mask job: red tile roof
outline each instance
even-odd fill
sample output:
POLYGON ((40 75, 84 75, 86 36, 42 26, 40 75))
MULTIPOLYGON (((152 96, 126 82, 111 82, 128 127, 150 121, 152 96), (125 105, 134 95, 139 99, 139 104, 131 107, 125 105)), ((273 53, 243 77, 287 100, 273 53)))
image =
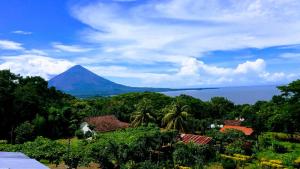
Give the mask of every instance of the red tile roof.
POLYGON ((224 120, 224 124, 227 125, 236 126, 240 126, 241 125, 241 121, 239 120, 224 120))
POLYGON ((252 128, 248 128, 243 126, 238 126, 224 125, 224 127, 220 129, 221 132, 225 132, 226 129, 233 129, 241 131, 246 135, 250 135, 254 132, 252 128))
POLYGON ((185 143, 194 142, 192 143, 203 144, 207 144, 213 139, 210 137, 203 136, 199 135, 187 134, 181 134, 180 136, 181 140, 185 143))
POLYGON ((114 115, 104 115, 106 116, 103 116, 89 117, 84 120, 89 124, 93 126, 95 126, 95 128, 94 130, 101 132, 113 131, 119 129, 127 128, 129 125, 129 123, 122 122, 117 119, 114 115))

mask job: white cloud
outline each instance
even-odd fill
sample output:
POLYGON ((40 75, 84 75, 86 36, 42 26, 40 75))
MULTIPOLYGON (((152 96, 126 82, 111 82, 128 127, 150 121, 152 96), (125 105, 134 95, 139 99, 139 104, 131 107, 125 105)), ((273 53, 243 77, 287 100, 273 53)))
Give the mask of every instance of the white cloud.
POLYGON ((293 74, 288 74, 281 72, 277 72, 273 73, 266 70, 266 64, 263 59, 259 59, 252 61, 247 61, 243 63, 239 64, 235 67, 220 67, 212 65, 209 65, 195 58, 190 57, 185 60, 183 60, 179 69, 172 73, 151 73, 146 71, 140 70, 139 71, 132 68, 127 67, 123 66, 89 66, 88 68, 102 76, 117 78, 134 78, 140 81, 139 82, 140 86, 175 87, 187 87, 208 86, 212 85, 215 86, 223 86, 229 85, 233 86, 242 85, 251 85, 266 84, 270 82, 282 82, 286 80, 293 80, 300 76, 299 75, 293 74))
POLYGON ((19 30, 15 30, 17 31, 14 31, 11 33, 24 35, 29 35, 33 33, 31 32, 19 30))
POLYGON ((53 43, 53 47, 56 49, 61 50, 59 51, 71 52, 78 53, 91 51, 93 49, 89 48, 84 48, 78 45, 66 45, 59 43, 53 43))
POLYGON ((9 50, 22 50, 25 48, 23 48, 21 43, 16 42, 8 40, 0 40, 0 49, 9 50))
MULTIPOLYGON (((53 48, 62 52, 80 53, 80 57, 72 58, 73 62, 45 57, 46 53, 38 49, 25 50, 20 43, 9 41, 0 41, 0 48, 4 49, 22 50, 28 54, 12 57, 0 57, 1 62, 0 68, 10 68, 18 73, 40 75, 48 79, 52 74, 60 73, 75 62, 77 64, 83 64, 100 75, 119 78, 132 78, 137 79, 136 83, 143 86, 161 86, 170 87, 205 86, 213 85, 218 86, 260 84, 289 80, 297 78, 298 74, 288 73, 283 70, 272 72, 268 70, 267 60, 261 59, 251 60, 240 63, 233 62, 227 66, 217 66, 213 64, 204 62, 201 58, 208 52, 216 50, 233 50, 245 48, 261 48, 282 45, 300 44, 300 0, 239 0, 235 1, 227 0, 185 0, 151 1, 122 6, 127 3, 114 1, 95 1, 82 6, 73 6, 72 15, 88 27, 81 32, 81 39, 95 46, 100 46, 100 49, 88 48, 78 45, 68 45, 60 43, 52 43, 53 48), (100 62, 107 66, 95 66, 100 62), (161 63, 169 67, 163 69, 161 63), (55 64, 60 67, 57 71, 55 64), (139 68, 148 66, 152 68, 139 68), (158 66, 162 71, 157 71, 158 66), (141 66, 136 69, 135 65, 141 66)), ((282 58, 298 58, 297 54, 291 53, 280 56, 282 58)))
POLYGON ((71 62, 66 60, 60 59, 56 59, 48 57, 30 54, 23 54, 25 55, 13 56, 9 56, 1 57, 0 60, 0 70, 6 69, 10 69, 13 73, 19 74, 23 76, 40 76, 46 79, 48 79, 54 75, 56 75, 66 70, 75 64, 71 62))
POLYGON ((285 73, 281 72, 277 73, 273 73, 273 74, 266 72, 262 73, 261 72, 260 77, 261 77, 268 81, 274 82, 279 81, 281 81, 286 76, 285 73))
POLYGON ((257 60, 253 62, 249 61, 244 62, 246 63, 239 64, 235 70, 236 73, 242 73, 244 74, 252 71, 253 72, 260 72, 265 70, 266 65, 264 60, 262 59, 257 59, 257 60))
MULTIPOLYGON (((146 66, 151 64, 168 63, 178 72, 170 75, 167 71, 155 74, 155 69, 138 71, 129 67, 121 71, 122 76, 138 78, 144 82, 151 74, 151 78, 158 77, 157 83, 167 86, 171 84, 180 86, 189 85, 237 85, 251 83, 266 83, 276 79, 288 79, 289 74, 285 73, 286 77, 282 77, 281 70, 277 72, 269 72, 266 61, 262 59, 249 61, 228 67, 217 66, 205 63, 200 59, 208 52, 218 50, 234 50, 246 48, 262 48, 274 46, 300 44, 300 38, 300 0, 239 0, 235 1, 225 0, 171 0, 167 1, 149 1, 128 6, 117 2, 107 2, 99 1, 81 6, 74 6, 72 10, 73 17, 90 27, 84 30, 81 34, 82 39, 102 47, 97 55, 88 55, 88 59, 78 58, 76 62, 87 64, 93 64, 100 60, 104 63, 121 65, 125 63, 138 64, 146 66)), ((114 76, 121 76, 114 70, 109 68, 114 76)), ((151 86, 153 82, 146 83, 151 86)))
POLYGON ((139 60, 145 59, 141 52, 154 54, 161 52, 171 55, 201 56, 203 52, 214 50, 225 50, 252 47, 260 48, 272 46, 294 44, 300 43, 300 35, 298 31, 300 28, 300 1, 294 0, 267 0, 263 1, 259 0, 243 0, 235 1, 213 0, 209 1, 203 0, 172 0, 170 1, 152 1, 131 7, 124 7, 118 3, 91 3, 85 6, 77 6, 73 8, 73 15, 82 22, 93 28, 93 30, 85 31, 83 35, 88 41, 99 43, 103 46, 122 55, 125 53, 131 53, 139 60))
POLYGON ((285 59, 297 59, 295 60, 300 59, 300 53, 285 53, 283 54, 282 54, 278 57, 285 59))
POLYGON ((29 50, 25 50, 25 53, 28 54, 35 54, 39 55, 46 56, 47 54, 45 51, 37 49, 33 49, 29 50))

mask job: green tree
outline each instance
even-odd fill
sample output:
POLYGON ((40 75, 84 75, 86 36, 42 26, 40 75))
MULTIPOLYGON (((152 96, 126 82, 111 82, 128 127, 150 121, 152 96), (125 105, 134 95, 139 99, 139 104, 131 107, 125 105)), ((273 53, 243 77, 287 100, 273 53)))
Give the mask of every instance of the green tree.
POLYGON ((210 149, 208 145, 200 145, 192 143, 185 144, 181 143, 177 143, 179 144, 176 144, 175 149, 172 155, 174 164, 175 166, 179 165, 180 166, 187 166, 195 168, 202 168, 204 164, 209 162, 209 160, 212 160, 214 156, 214 153, 212 149, 210 149))
POLYGON ((34 126, 27 121, 23 123, 22 123, 15 129, 16 143, 20 144, 26 142, 26 141, 30 141, 34 139, 35 138, 34 127, 34 126))
POLYGON ((98 144, 97 142, 90 145, 89 144, 88 154, 89 154, 88 156, 95 162, 99 164, 100 168, 105 169, 110 169, 114 168, 114 166, 110 158, 111 156, 110 148, 108 148, 105 144, 99 143, 98 144))
POLYGON ((181 132, 185 132, 187 128, 187 120, 189 116, 188 110, 188 106, 186 105, 181 106, 176 102, 174 102, 174 103, 168 106, 164 109, 165 114, 162 120, 162 124, 168 129, 176 129, 181 132))
POLYGON ((234 109, 234 103, 223 97, 212 97, 210 103, 210 109, 211 117, 217 119, 215 118, 219 118, 223 119, 226 118, 226 113, 232 112, 234 109))
POLYGON ((155 113, 154 106, 153 108, 151 100, 147 99, 142 99, 136 106, 136 111, 134 112, 133 113, 131 117, 131 124, 134 128, 135 127, 139 126, 143 124, 147 124, 151 122, 155 122, 154 111, 155 113))
POLYGON ((7 139, 11 141, 13 141, 14 137, 13 136, 15 127, 18 125, 17 118, 18 120, 18 115, 14 110, 14 104, 13 104, 15 97, 13 94, 16 87, 18 86, 19 82, 20 76, 12 74, 9 70, 1 70, 0 73, 0 115, 1 119, 0 128, 0 138, 3 139, 7 139))
POLYGON ((83 155, 84 153, 81 148, 83 147, 77 147, 71 146, 68 152, 66 152, 63 156, 63 160, 68 167, 70 169, 76 168, 75 169, 79 166, 80 162, 82 162, 83 158, 83 155))

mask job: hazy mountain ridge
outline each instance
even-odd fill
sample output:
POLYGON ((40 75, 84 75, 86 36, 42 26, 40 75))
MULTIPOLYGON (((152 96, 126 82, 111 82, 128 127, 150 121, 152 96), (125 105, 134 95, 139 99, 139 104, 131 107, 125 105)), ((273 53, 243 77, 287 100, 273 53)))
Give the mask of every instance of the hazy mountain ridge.
POLYGON ((179 89, 161 88, 139 87, 132 87, 116 83, 106 79, 98 75, 79 65, 75 65, 77 66, 72 67, 66 71, 52 78, 49 82, 49 86, 53 86, 60 90, 75 96, 97 96, 95 95, 101 96, 114 95, 131 92, 142 92, 146 91, 157 92, 171 91, 180 90, 201 90, 200 88, 194 89, 179 89))

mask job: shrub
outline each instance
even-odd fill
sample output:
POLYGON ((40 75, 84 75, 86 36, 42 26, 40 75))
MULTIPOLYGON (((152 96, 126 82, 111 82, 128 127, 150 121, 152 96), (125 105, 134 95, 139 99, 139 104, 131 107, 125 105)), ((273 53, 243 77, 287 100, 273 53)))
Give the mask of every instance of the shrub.
POLYGON ((93 136, 95 134, 93 132, 89 131, 87 131, 84 135, 85 138, 88 138, 93 136))
POLYGON ((226 147, 226 151, 225 149, 226 154, 236 154, 234 153, 240 154, 244 154, 245 151, 242 149, 242 147, 244 144, 244 142, 240 140, 237 140, 233 142, 227 146, 226 147))
POLYGON ((34 126, 27 121, 21 124, 15 129, 16 143, 19 144, 24 143, 24 142, 33 140, 35 138, 34 131, 34 126))
POLYGON ((63 157, 63 160, 68 167, 70 168, 74 168, 76 169, 81 161, 82 161, 83 157, 83 152, 77 147, 71 147, 69 151, 70 152, 66 152, 63 157))
POLYGON ((222 159, 221 162, 224 169, 236 169, 237 166, 234 160, 230 159, 222 159))
POLYGON ((75 136, 79 139, 83 139, 84 138, 84 134, 82 130, 80 129, 79 129, 75 131, 75 136))
POLYGON ((137 166, 137 168, 135 169, 162 169, 163 167, 156 163, 154 163, 148 160, 146 160, 146 161, 138 163, 137 166))
POLYGON ((65 146, 55 141, 41 137, 37 137, 33 142, 27 142, 23 144, 22 145, 21 151, 30 157, 34 158, 38 160, 47 160, 51 163, 53 163, 57 164, 60 162, 61 158, 65 152, 66 150, 65 146))
POLYGON ((286 153, 287 152, 287 148, 284 146, 277 143, 274 143, 273 146, 273 150, 277 153, 286 153))
POLYGON ((258 144, 260 149, 264 149, 272 145, 272 138, 269 136, 265 134, 261 135, 258 137, 258 144))
POLYGON ((20 151, 20 147, 22 147, 20 145, 16 145, 8 144, 4 142, 3 142, 1 143, 0 144, 0 151, 13 152, 20 151))
POLYGON ((196 167, 196 165, 201 166, 205 163, 203 162, 207 162, 213 158, 213 150, 210 150, 208 146, 206 145, 199 145, 191 143, 187 144, 180 143, 176 144, 175 149, 173 153, 173 157, 174 165, 185 166, 191 166, 196 167))
POLYGON ((298 157, 294 162, 294 167, 296 168, 300 168, 300 157, 298 157))

